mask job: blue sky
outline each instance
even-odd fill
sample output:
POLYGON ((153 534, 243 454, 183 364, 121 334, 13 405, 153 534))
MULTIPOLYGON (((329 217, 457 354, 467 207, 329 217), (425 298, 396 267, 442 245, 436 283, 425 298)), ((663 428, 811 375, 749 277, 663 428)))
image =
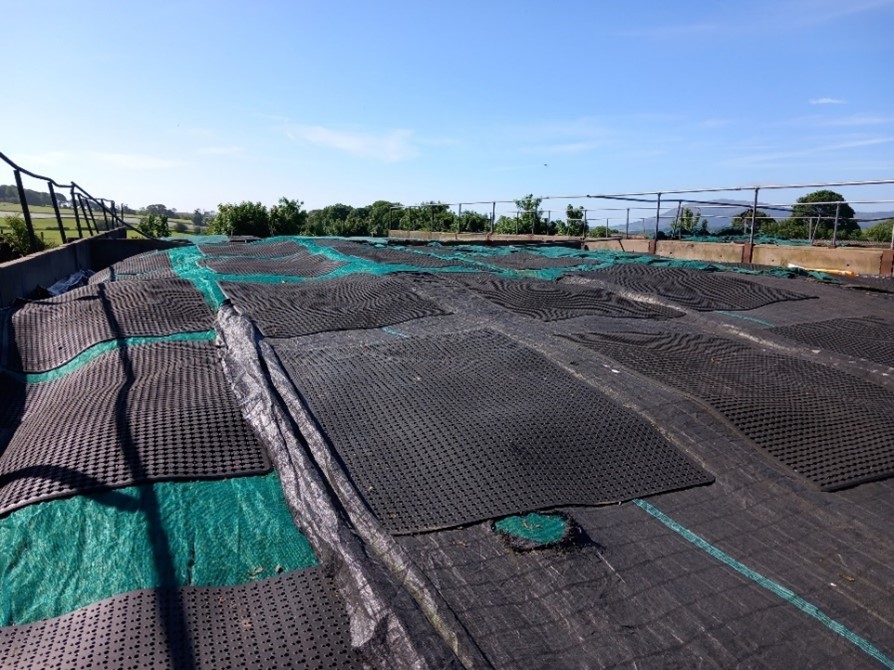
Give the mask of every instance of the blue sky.
MULTIPOLYGON (((510 199, 529 193, 551 195, 643 191, 750 184, 864 180, 894 177, 894 0, 784 0, 731 3, 642 1, 637 3, 553 2, 203 2, 13 2, 3 2, 5 60, 0 150, 24 166, 63 181, 75 180, 96 195, 138 206, 159 202, 185 210, 247 199, 273 204, 281 195, 302 199, 309 209, 339 202, 357 206, 382 198, 404 202, 510 199)), ((841 190, 848 198, 894 198, 891 186, 841 190)))

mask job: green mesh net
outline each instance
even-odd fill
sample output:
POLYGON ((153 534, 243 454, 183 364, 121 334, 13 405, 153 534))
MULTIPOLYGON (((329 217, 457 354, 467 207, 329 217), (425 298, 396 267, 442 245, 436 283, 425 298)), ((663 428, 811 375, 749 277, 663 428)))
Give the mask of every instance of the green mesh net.
POLYGON ((60 615, 105 598, 132 590, 164 586, 232 586, 317 564, 317 559, 306 537, 295 527, 275 473, 265 476, 210 481, 166 482, 35 504, 11 513, 0 521, 0 625, 22 624, 60 615))
POLYGON ((564 516, 556 514, 549 514, 531 513, 523 516, 510 516, 495 522, 494 529, 498 532, 525 541, 534 545, 547 546, 559 543, 566 537, 569 529, 569 522, 564 516))

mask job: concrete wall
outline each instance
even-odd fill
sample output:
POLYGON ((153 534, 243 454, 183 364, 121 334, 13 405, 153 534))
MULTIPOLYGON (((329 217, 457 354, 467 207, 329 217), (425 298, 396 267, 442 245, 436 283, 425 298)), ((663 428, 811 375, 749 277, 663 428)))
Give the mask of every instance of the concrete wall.
POLYGON ((26 298, 32 295, 39 286, 45 288, 81 270, 99 270, 125 258, 154 249, 169 248, 179 244, 157 240, 125 240, 126 230, 116 229, 88 238, 79 239, 60 246, 0 265, 0 307, 10 306, 17 298, 26 298))
POLYGON ((649 253, 650 241, 646 239, 601 239, 599 240, 589 240, 583 243, 583 247, 587 250, 605 250, 620 251, 634 253, 649 253))
POLYGON ((525 235, 503 234, 473 233, 462 233, 390 230, 388 236, 389 240, 397 242, 404 241, 427 242, 431 241, 440 242, 454 242, 472 244, 500 243, 504 244, 521 243, 543 243, 572 244, 576 246, 580 244, 582 238, 553 235, 525 235))
POLYGON ((762 245, 755 245, 752 255, 752 262, 757 264, 786 267, 790 264, 812 269, 826 269, 850 271, 860 274, 880 274, 882 270, 882 258, 885 250, 841 247, 834 249, 830 248, 762 245))
POLYGON ((743 245, 730 243, 704 243, 666 240, 657 242, 655 255, 682 260, 694 260, 723 263, 741 263, 743 256, 743 245))

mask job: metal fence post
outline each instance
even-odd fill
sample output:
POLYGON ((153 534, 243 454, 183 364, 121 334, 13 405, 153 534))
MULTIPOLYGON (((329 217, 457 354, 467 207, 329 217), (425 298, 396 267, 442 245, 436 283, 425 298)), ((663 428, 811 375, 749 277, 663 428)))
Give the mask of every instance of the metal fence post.
POLYGON ((751 222, 750 229, 749 244, 753 245, 754 241, 755 234, 756 216, 758 201, 759 188, 755 186, 755 190, 753 203, 753 207, 751 215, 751 222))
POLYGON ((63 244, 67 243, 67 239, 58 204, 57 198, 52 181, 48 181, 47 183, 57 222, 61 238, 63 244))
POLYGON ((37 241, 34 232, 33 225, 20 172, 17 168, 14 173, 24 220, 25 221, 29 239, 30 251, 33 252, 37 251, 37 241))
POLYGON ((656 220, 655 229, 655 239, 657 242, 659 231, 660 216, 661 200, 661 195, 660 191, 657 195, 656 220))
POLYGON ((630 214, 630 210, 629 206, 626 210, 625 236, 625 239, 629 239, 629 234, 630 214))
POLYGON ((831 244, 832 248, 836 248, 838 225, 839 227, 840 202, 837 202, 836 205, 835 216, 833 226, 833 232, 831 244))
POLYGON ((495 230, 495 210, 496 204, 495 200, 492 204, 491 228, 491 234, 494 234, 495 230))
POLYGON ((71 197, 70 200, 73 211, 74 211, 76 226, 79 238, 83 238, 83 231, 81 225, 80 216, 78 210, 78 201, 76 195, 74 186, 72 186, 70 190, 71 197))

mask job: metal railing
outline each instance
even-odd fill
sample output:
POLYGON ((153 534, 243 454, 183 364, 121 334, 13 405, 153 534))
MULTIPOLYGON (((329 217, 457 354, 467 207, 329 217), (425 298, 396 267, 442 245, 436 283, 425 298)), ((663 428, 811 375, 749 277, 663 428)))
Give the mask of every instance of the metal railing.
POLYGON ((38 174, 22 167, 0 152, 0 159, 12 169, 14 176, 20 204, 29 239, 30 252, 38 251, 39 247, 26 191, 22 177, 24 175, 46 183, 61 240, 64 245, 69 241, 64 224, 56 188, 66 190, 71 196, 67 199, 73 212, 78 238, 84 238, 84 228, 89 236, 118 227, 125 227, 146 237, 143 232, 125 221, 123 207, 119 209, 115 201, 93 196, 76 182, 61 183, 49 177, 38 174), (97 219, 97 211, 102 216, 97 219))

